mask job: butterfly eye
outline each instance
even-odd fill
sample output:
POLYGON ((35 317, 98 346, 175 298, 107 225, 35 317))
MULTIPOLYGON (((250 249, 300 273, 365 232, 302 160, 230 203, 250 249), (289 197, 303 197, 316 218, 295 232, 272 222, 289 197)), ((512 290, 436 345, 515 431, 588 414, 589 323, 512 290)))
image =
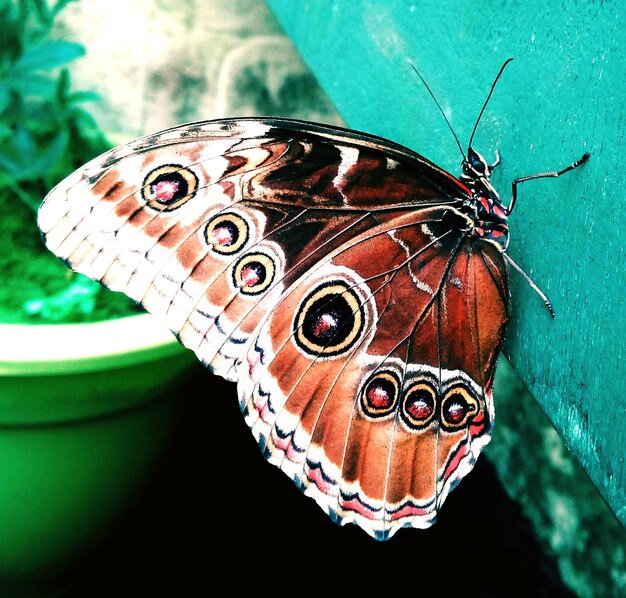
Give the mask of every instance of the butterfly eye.
POLYGON ((233 269, 233 281, 236 287, 245 295, 257 295, 264 292, 271 284, 274 278, 276 269, 273 261, 271 257, 263 253, 252 253, 244 256, 237 261, 233 269))
POLYGON ((442 402, 441 409, 441 421, 444 428, 455 430, 465 426, 470 419, 478 413, 479 407, 478 402, 468 391, 465 387, 459 386, 455 386, 447 392, 442 402))
POLYGON ((470 170, 479 175, 483 175, 487 172, 488 168, 487 164, 484 158, 477 152, 470 147, 468 150, 468 158, 467 156, 469 170, 470 170))
POLYGON ((198 178, 191 170, 175 164, 169 164, 154 169, 148 173, 143 182, 141 191, 143 198, 149 206, 160 211, 173 211, 191 199, 195 194, 198 188, 198 178))
POLYGON ((207 242, 216 253, 228 255, 235 253, 241 249, 245 245, 249 238, 249 227, 245 220, 236 214, 230 213, 225 213, 217 216, 210 220, 205 229, 205 238, 207 242))
POLYGON ((346 352, 356 341, 364 328, 364 313, 361 301, 353 289, 342 281, 326 283, 318 287, 304 299, 294 321, 294 336, 296 344, 307 354, 315 356, 336 356, 346 352))
POLYGON ((436 392, 433 386, 429 383, 425 381, 421 381, 411 386, 406 392, 402 404, 402 409, 401 413, 404 421, 411 429, 421 429, 428 425, 434 417, 436 410, 436 392))
POLYGON ((374 374, 365 385, 361 393, 360 402, 363 410, 365 414, 373 418, 381 418, 386 416, 394 411, 398 401, 400 382, 395 374, 387 371, 383 371, 374 374))

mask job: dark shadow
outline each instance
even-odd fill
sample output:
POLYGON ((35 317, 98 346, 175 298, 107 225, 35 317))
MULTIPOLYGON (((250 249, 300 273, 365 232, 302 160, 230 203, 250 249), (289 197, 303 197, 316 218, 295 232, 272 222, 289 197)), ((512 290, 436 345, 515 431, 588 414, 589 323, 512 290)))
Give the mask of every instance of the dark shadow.
POLYGON ((127 521, 112 533, 111 540, 62 579, 63 595, 68 598, 120 595, 207 595, 216 590, 291 595, 299 593, 333 594, 383 590, 387 594, 409 590, 417 596, 461 591, 464 596, 574 596, 560 580, 556 565, 542 550, 519 506, 508 498, 489 461, 482 456, 473 472, 450 495, 435 526, 427 530, 400 530, 389 542, 379 543, 354 526, 338 527, 280 471, 265 462, 237 407, 235 386, 208 374, 196 378, 180 391, 181 411, 180 427, 166 463, 127 521))

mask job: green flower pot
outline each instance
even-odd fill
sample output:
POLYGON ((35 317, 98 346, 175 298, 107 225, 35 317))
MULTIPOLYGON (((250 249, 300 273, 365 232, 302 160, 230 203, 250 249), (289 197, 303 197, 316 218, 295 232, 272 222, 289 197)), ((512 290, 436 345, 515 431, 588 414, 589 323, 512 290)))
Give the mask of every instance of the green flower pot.
POLYGON ((96 323, 61 325, 0 325, 0 593, 33 595, 103 540, 128 510, 160 462, 174 426, 177 402, 171 390, 198 365, 194 355, 180 346, 166 329, 148 314, 96 323))

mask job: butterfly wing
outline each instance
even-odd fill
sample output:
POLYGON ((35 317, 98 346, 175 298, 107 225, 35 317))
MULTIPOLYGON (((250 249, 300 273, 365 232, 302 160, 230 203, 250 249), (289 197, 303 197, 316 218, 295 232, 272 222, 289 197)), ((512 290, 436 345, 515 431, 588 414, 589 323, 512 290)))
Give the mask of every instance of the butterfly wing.
POLYGON ((331 253, 287 290, 256 332, 245 362, 240 365, 240 398, 246 419, 269 460, 279 466, 340 523, 355 522, 375 537, 384 540, 402 526, 430 527, 447 494, 472 467, 482 447, 488 442, 493 418, 491 383, 495 362, 507 317, 507 279, 501 253, 495 246, 483 247, 471 237, 462 219, 457 217, 458 228, 449 228, 449 210, 443 208, 405 215, 367 231, 331 253), (380 254, 385 260, 371 260, 380 254))
POLYGON ((280 119, 241 119, 196 123, 137 140, 99 157, 58 185, 43 202, 38 219, 48 247, 74 269, 142 303, 150 311, 163 317, 178 338, 217 374, 238 382, 241 406, 268 459, 278 465, 339 522, 354 521, 376 538, 387 538, 401 526, 430 526, 446 494, 470 468, 488 438, 493 415, 490 380, 507 318, 508 293, 505 264, 499 248, 472 235, 472 221, 455 210, 470 194, 458 180, 412 151, 379 138, 330 127, 280 119))

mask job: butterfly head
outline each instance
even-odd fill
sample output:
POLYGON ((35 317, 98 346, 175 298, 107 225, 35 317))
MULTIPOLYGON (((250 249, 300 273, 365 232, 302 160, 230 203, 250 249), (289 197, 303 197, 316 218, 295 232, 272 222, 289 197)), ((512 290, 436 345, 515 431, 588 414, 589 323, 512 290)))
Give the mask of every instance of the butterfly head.
POLYGON ((475 179, 484 178, 488 179, 491 175, 491 169, 485 158, 473 148, 469 147, 467 154, 462 163, 462 171, 465 176, 475 179))

